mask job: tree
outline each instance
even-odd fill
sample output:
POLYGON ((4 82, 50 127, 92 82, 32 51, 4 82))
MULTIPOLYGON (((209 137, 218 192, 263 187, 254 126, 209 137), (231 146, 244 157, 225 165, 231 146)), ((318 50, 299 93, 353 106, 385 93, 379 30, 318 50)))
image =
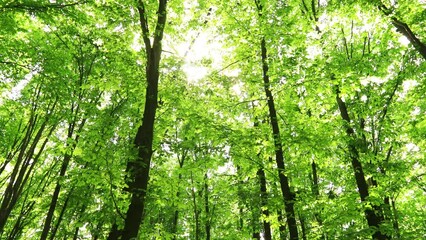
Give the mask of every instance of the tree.
POLYGON ((123 234, 123 239, 131 239, 137 237, 141 221, 145 203, 145 198, 148 184, 150 167, 152 152, 152 146, 154 130, 154 124, 158 101, 158 95, 159 67, 162 50, 162 44, 163 34, 166 22, 167 6, 167 0, 159 0, 158 9, 158 18, 154 32, 153 42, 151 44, 147 14, 143 1, 139 1, 137 8, 139 15, 143 40, 144 40, 146 57, 146 76, 147 84, 145 96, 145 104, 142 121, 142 125, 139 126, 134 141, 135 148, 137 149, 137 158, 129 160, 126 171, 130 176, 129 188, 132 195, 131 202, 127 211, 123 234))

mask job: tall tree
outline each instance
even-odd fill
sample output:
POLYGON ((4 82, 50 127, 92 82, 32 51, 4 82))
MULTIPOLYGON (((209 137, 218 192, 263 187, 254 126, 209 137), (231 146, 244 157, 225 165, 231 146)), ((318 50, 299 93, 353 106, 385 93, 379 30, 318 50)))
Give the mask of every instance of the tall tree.
MULTIPOLYGON (((295 212, 294 210, 295 194, 291 190, 289 180, 285 172, 284 156, 281 136, 275 104, 271 89, 270 88, 269 72, 267 47, 266 44, 265 36, 263 36, 260 43, 263 78, 264 89, 267 100, 269 112, 269 119, 272 129, 275 148, 275 159, 278 171, 279 180, 284 202, 286 214, 286 219, 288 226, 290 234, 290 239, 299 239, 295 212)), ((259 16, 261 19, 263 16, 263 6, 260 1, 256 0, 256 4, 259 16)))
POLYGON ((147 85, 145 95, 145 105, 143 114, 142 123, 139 127, 136 135, 134 139, 134 145, 137 150, 137 157, 134 159, 130 159, 126 170, 130 178, 129 187, 131 195, 131 201, 127 211, 123 233, 123 238, 125 240, 137 237, 140 223, 141 223, 145 204, 145 199, 149 178, 149 173, 152 154, 152 148, 154 133, 154 124, 158 102, 158 86, 160 70, 160 63, 162 51, 162 44, 163 34, 166 22, 167 10, 167 0, 159 0, 157 13, 158 17, 153 35, 153 41, 151 44, 148 18, 144 2, 141 0, 137 3, 137 9, 139 13, 140 26, 142 31, 142 35, 145 46, 146 62, 146 79, 147 85))

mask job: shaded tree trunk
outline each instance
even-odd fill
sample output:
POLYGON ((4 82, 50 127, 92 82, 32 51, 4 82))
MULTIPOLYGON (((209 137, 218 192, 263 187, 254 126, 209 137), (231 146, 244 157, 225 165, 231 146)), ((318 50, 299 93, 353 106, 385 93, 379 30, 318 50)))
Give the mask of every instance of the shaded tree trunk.
POLYGON ((284 223, 283 214, 281 210, 278 210, 277 212, 278 218, 277 216, 278 220, 278 221, 280 225, 279 226, 280 240, 284 240, 287 239, 286 229, 286 225, 284 224, 282 223, 284 223))
POLYGON ((210 215, 209 202, 209 193, 207 179, 208 181, 207 172, 204 177, 204 181, 205 181, 204 185, 204 189, 205 193, 204 192, 205 210, 205 226, 206 240, 210 240, 211 236, 211 223, 210 219, 211 219, 210 215))
POLYGON ((51 232, 50 236, 50 240, 54 240, 56 235, 57 231, 58 230, 61 223, 66 210, 68 205, 69 200, 73 191, 73 189, 72 187, 69 193, 68 193, 63 205, 60 213, 57 220, 56 219, 56 223, 51 232))
MULTIPOLYGON (((262 215, 264 215, 264 218, 269 218, 269 210, 267 204, 268 198, 267 194, 266 181, 266 177, 263 168, 259 168, 261 169, 258 169, 257 174, 259 179, 260 191, 261 203, 262 215)), ((266 240, 270 240, 272 239, 271 228, 269 220, 263 220, 264 238, 266 240)))
POLYGON ((108 236, 107 240, 118 240, 123 233, 121 229, 120 231, 118 228, 118 225, 116 223, 113 223, 112 227, 111 225, 111 229, 108 236))
POLYGON ((192 172, 191 173, 191 193, 193 208, 194 217, 195 227, 195 240, 199 240, 200 238, 200 227, 199 218, 200 212, 198 209, 198 207, 196 197, 196 193, 194 188, 194 184, 192 172))
POLYGON ((252 234, 252 238, 255 239, 260 240, 261 238, 260 233, 256 231, 252 234))
POLYGON ((73 240, 77 240, 78 239, 78 235, 79 229, 80 228, 76 227, 73 235, 73 240))
MULTIPOLYGON (((270 84, 268 72, 269 68, 267 61, 267 54, 266 43, 264 38, 262 38, 261 43, 261 54, 263 69, 263 75, 264 89, 267 99, 269 112, 269 116, 273 133, 274 139, 276 163, 278 170, 279 179, 285 207, 287 224, 289 229, 290 235, 290 240, 298 239, 298 232, 294 208, 295 194, 291 191, 288 178, 284 173, 285 169, 284 158, 281 139, 280 132, 277 115, 274 100, 272 93, 270 89, 270 84)), ((259 13, 262 9, 260 6, 259 13)))
POLYGON ((244 195, 242 187, 244 185, 244 181, 241 180, 241 169, 240 165, 237 165, 237 173, 238 183, 237 187, 238 197, 238 208, 239 210, 237 226, 237 231, 241 232, 244 228, 244 221, 243 216, 244 208, 243 210, 244 204, 244 199, 243 197, 244 195))
POLYGON ((307 236, 306 231, 306 229, 305 218, 299 213, 300 224, 301 226, 302 239, 305 240, 307 239, 306 234, 307 236))
POLYGON ((155 118, 157 107, 158 95, 159 66, 162 49, 161 43, 163 36, 163 32, 166 21, 166 8, 167 0, 159 0, 158 11, 157 10, 158 17, 154 34, 154 39, 152 44, 149 38, 148 21, 143 1, 139 0, 137 8, 139 13, 139 18, 145 47, 146 57, 146 78, 147 82, 144 111, 142 120, 142 124, 138 129, 134 141, 134 145, 137 150, 137 158, 128 161, 127 169, 126 170, 130 179, 129 186, 129 190, 131 194, 131 201, 127 211, 123 233, 123 240, 127 240, 137 237, 142 219, 145 203, 145 199, 149 178, 150 163, 151 161, 155 118))
MULTIPOLYGON (((311 167, 312 171, 312 192, 316 200, 317 199, 320 197, 318 181, 317 164, 314 162, 316 161, 312 161, 311 167)), ((315 210, 314 214, 315 218, 318 223, 321 228, 323 224, 322 218, 320 214, 320 211, 316 210, 315 210)), ((321 230, 322 231, 321 236, 322 239, 326 239, 325 231, 321 230)))
POLYGON ((401 239, 401 234, 400 232, 398 219, 399 217, 398 212, 396 208, 395 201, 394 199, 391 200, 392 210, 392 214, 394 219, 393 220, 393 227, 397 237, 397 239, 401 239))
MULTIPOLYGON (((171 233, 174 234, 173 239, 176 239, 177 229, 178 222, 179 216, 179 211, 180 210, 176 209, 173 216, 172 226, 171 233)), ((180 193, 179 188, 176 193, 176 198, 179 199, 180 195, 180 193)), ((179 172, 178 181, 180 182, 182 178, 182 174, 180 173, 179 172)))
MULTIPOLYGON (((264 89, 267 100, 270 121, 273 134, 275 150, 275 158, 278 171, 279 180, 284 202, 285 209, 286 215, 286 219, 290 234, 290 239, 292 240, 299 239, 297 225, 295 217, 294 204, 295 198, 295 194, 291 191, 288 177, 286 176, 285 171, 284 155, 283 151, 279 126, 274 99, 270 87, 268 58, 265 38, 262 36, 261 43, 261 55, 263 75, 264 89)), ((263 11, 263 6, 259 0, 255 0, 259 16, 262 17, 263 11)))
MULTIPOLYGON (((77 129, 75 129, 77 122, 77 117, 79 114, 79 106, 77 106, 75 110, 75 116, 73 122, 69 123, 67 138, 67 142, 72 142, 67 144, 67 148, 71 153, 68 153, 64 156, 59 175, 59 178, 63 178, 65 175, 69 164, 72 157, 72 152, 73 152, 79 140, 79 135, 78 135, 85 125, 86 119, 82 120, 77 129), (73 139, 74 132, 77 132, 77 135, 73 139)), ((43 240, 47 239, 49 232, 51 229, 51 225, 54 214, 59 197, 60 191, 62 186, 61 185, 60 180, 58 180, 55 187, 52 197, 47 215, 44 224, 42 233, 40 239, 43 240)))
MULTIPOLYGON (((173 216, 172 226, 171 233, 174 234, 173 239, 176 239, 177 228, 179 215, 179 209, 176 209, 173 216)), ((180 158, 178 157, 179 168, 182 169, 187 155, 187 151, 185 150, 183 150, 182 155, 180 158)), ((178 188, 176 192, 176 199, 179 199, 180 194, 179 185, 181 182, 182 178, 182 174, 180 173, 179 172, 178 179, 178 188)))
MULTIPOLYGON (((337 86, 336 93, 336 99, 340 112, 341 118, 345 121, 346 129, 346 133, 351 139, 348 144, 348 149, 349 155, 352 165, 357 186, 361 201, 364 203, 368 200, 369 195, 369 191, 368 186, 362 166, 359 158, 359 154, 355 142, 355 133, 353 129, 350 125, 351 121, 348 113, 346 105, 340 97, 340 92, 337 86)), ((374 228, 373 239, 388 239, 388 236, 381 232, 379 228, 383 220, 383 216, 380 214, 381 210, 379 206, 373 204, 373 209, 369 208, 365 208, 364 212, 369 226, 374 228)))

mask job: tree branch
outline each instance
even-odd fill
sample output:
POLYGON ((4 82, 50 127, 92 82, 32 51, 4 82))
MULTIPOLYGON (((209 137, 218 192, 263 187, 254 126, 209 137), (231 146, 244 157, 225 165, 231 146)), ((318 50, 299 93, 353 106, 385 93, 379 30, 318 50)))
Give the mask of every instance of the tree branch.
POLYGON ((391 20, 392 20, 392 24, 397 28, 397 31, 404 35, 416 49, 423 57, 426 61, 426 45, 418 39, 414 33, 412 31, 407 24, 399 20, 395 17, 392 17, 391 20))
POLYGON ((146 13, 144 4, 142 0, 139 0, 138 3, 139 4, 137 8, 139 13, 140 23, 142 31, 142 34, 146 50, 148 55, 149 55, 149 51, 147 50, 151 49, 151 45, 149 37, 149 31, 146 13))
MULTIPOLYGON (((401 21, 396 17, 394 16, 389 17, 391 18, 392 24, 396 27, 398 32, 399 32, 406 37, 415 48, 423 57, 426 61, 426 45, 416 37, 416 36, 405 22, 401 21)), ((384 15, 389 16, 393 14, 393 10, 388 8, 382 3, 378 6, 378 7, 381 12, 383 12, 384 15)))
POLYGON ((167 0, 159 0, 158 14, 157 24, 155 29, 155 33, 154 37, 153 46, 155 48, 160 47, 157 45, 161 44, 161 41, 163 37, 164 28, 165 28, 167 12, 166 11, 167 0))
POLYGON ((73 6, 86 3, 86 1, 79 1, 67 4, 57 3, 52 3, 44 5, 36 3, 31 4, 15 3, 9 4, 0 8, 1 9, 19 9, 29 11, 45 11, 49 9, 61 9, 67 7, 73 6))

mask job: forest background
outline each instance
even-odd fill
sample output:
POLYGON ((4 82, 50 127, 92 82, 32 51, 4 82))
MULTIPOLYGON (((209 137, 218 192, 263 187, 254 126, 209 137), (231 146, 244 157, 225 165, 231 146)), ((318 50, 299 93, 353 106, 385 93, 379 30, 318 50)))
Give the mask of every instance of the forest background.
POLYGON ((169 0, 3 0, 0 4, 0 190, 0 239, 7 239, 347 239, 426 239, 426 84, 426 2, 422 0, 249 0, 169 0))

